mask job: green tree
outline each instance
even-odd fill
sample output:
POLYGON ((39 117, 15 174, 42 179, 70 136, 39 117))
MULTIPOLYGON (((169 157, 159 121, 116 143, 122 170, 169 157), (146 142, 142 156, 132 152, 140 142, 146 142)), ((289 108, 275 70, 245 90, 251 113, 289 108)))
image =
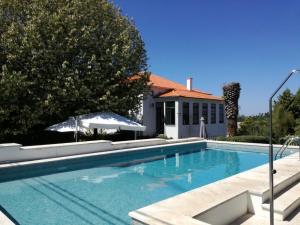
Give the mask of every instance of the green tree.
POLYGON ((244 121, 241 123, 239 131, 239 135, 243 135, 260 136, 266 136, 268 133, 268 119, 266 116, 262 115, 257 115, 259 116, 252 116, 246 117, 244 121))
MULTIPOLYGON (((273 114, 273 122, 274 130, 273 128, 274 141, 279 142, 285 138, 286 136, 295 134, 300 136, 300 88, 295 95, 287 88, 277 99, 274 103, 273 114)), ((264 114, 259 114, 255 116, 249 116, 244 119, 241 124, 239 131, 239 135, 262 136, 267 136, 269 133, 269 114, 268 113, 264 114)))
POLYGON ((300 89, 295 95, 288 89, 287 89, 278 97, 277 101, 275 101, 273 113, 274 117, 274 135, 278 142, 279 141, 286 136, 295 134, 299 135, 300 128, 299 124, 300 114, 300 89))
POLYGON ((300 119, 300 89, 299 89, 294 96, 293 100, 290 107, 289 106, 289 110, 293 113, 295 119, 300 119))
POLYGON ((296 124, 294 129, 295 131, 295 135, 300 136, 300 118, 299 118, 295 120, 295 124, 296 124))
POLYGON ((273 124, 274 128, 273 130, 275 139, 279 141, 281 137, 282 138, 285 137, 285 136, 294 134, 295 121, 292 113, 284 108, 285 107, 279 104, 276 104, 273 111, 273 124))
POLYGON ((284 107, 285 109, 289 111, 293 114, 294 118, 300 118, 300 89, 297 91, 295 95, 288 89, 287 89, 279 96, 277 101, 275 101, 275 105, 280 105, 284 107))
POLYGON ((292 102, 293 104, 294 96, 290 90, 291 89, 287 89, 279 96, 277 101, 275 101, 275 104, 279 104, 283 106, 284 108, 289 110, 291 107, 292 102))
POLYGON ((24 1, 12 0, 1 0, 0 6, 0 138, 9 135, 20 135, 40 131, 50 124, 66 119, 68 116, 97 111, 113 111, 124 115, 137 109, 143 94, 148 91, 148 76, 147 72, 139 73, 140 79, 127 79, 132 75, 142 71, 147 71, 146 54, 143 41, 133 22, 126 17, 107 0, 28 0, 24 1))

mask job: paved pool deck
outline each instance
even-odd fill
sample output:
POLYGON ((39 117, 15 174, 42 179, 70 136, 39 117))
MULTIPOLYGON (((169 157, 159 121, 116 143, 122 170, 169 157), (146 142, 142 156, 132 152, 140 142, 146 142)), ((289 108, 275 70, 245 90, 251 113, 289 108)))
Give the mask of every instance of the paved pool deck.
MULTIPOLYGON (((269 168, 267 163, 258 167, 233 176, 213 183, 200 188, 195 189, 134 211, 128 214, 133 218, 133 224, 170 225, 207 225, 209 224, 196 219, 201 213, 205 213, 209 209, 213 208, 246 191, 254 196, 258 196, 262 198, 267 198, 269 195, 269 168)), ((274 177, 274 182, 275 190, 281 190, 283 184, 287 185, 287 182, 295 182, 300 180, 300 168, 299 153, 296 153, 274 162, 274 169, 278 170, 274 177)), ((269 224, 268 212, 264 213, 255 213, 255 215, 243 222, 232 223, 232 224, 259 225, 269 224)), ((275 225, 300 225, 300 219, 299 206, 297 210, 285 221, 276 220, 275 225)), ((296 197, 294 198, 300 198, 300 191, 296 197)))
POLYGON ((3 225, 14 225, 16 224, 12 222, 4 213, 0 211, 0 224, 3 225))

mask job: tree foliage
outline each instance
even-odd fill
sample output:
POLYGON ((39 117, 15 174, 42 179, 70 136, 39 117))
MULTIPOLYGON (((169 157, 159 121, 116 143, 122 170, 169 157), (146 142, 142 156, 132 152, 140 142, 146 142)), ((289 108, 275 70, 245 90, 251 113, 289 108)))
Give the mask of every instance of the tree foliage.
POLYGON ((280 104, 276 104, 274 108, 273 115, 273 127, 275 139, 278 140, 286 136, 294 133, 294 129, 295 123, 294 117, 292 113, 284 108, 284 106, 280 104))
MULTIPOLYGON (((285 139, 286 136, 293 135, 300 135, 300 89, 294 94, 287 88, 282 94, 278 96, 277 100, 274 101, 273 116, 273 132, 274 140, 278 143, 285 139)), ((266 114, 261 114, 256 116, 252 116, 244 117, 241 123, 241 127, 239 130, 239 134, 242 135, 268 136, 269 132, 269 116, 266 112, 266 114)))
POLYGON ((294 96, 293 97, 293 101, 292 99, 291 106, 289 107, 289 111, 291 111, 295 119, 300 119, 300 89, 298 89, 298 90, 294 96))
POLYGON ((290 89, 286 89, 282 94, 278 96, 278 98, 275 102, 274 101, 275 105, 280 105, 284 108, 286 109, 290 109, 291 107, 291 105, 294 99, 294 95, 292 93, 290 89))
POLYGON ((265 115, 267 114, 260 114, 256 116, 251 116, 245 117, 245 118, 241 123, 240 128, 238 133, 241 135, 245 135, 262 136, 267 136, 268 132, 269 123, 268 122, 268 116, 265 115))
POLYGON ((148 77, 147 73, 139 73, 141 78, 132 80, 127 77, 142 71, 147 71, 146 54, 143 41, 133 22, 126 17, 108 1, 104 0, 1 0, 0 6, 0 138, 9 135, 20 135, 42 130, 50 124, 64 120, 69 116, 97 111, 113 111, 124 115, 137 109, 143 94, 148 91, 147 81, 148 77))

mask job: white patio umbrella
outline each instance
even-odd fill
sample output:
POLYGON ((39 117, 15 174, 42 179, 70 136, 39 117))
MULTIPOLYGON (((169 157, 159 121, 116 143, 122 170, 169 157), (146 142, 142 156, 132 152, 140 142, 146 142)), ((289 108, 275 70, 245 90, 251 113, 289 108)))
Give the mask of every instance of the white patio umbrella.
POLYGON ((146 127, 125 117, 119 115, 111 112, 96 112, 98 113, 93 113, 81 115, 76 117, 76 119, 72 117, 65 121, 61 123, 55 124, 45 129, 50 131, 67 132, 74 132, 76 140, 77 142, 77 132, 86 132, 92 129, 107 129, 126 130, 135 131, 135 136, 137 131, 145 131, 146 127))
POLYGON ((119 115, 111 112, 102 112, 100 113, 93 113, 80 116, 80 120, 79 120, 82 127, 89 129, 114 129, 120 130, 141 131, 145 131, 146 127, 125 117, 119 115))
POLYGON ((202 138, 206 139, 207 138, 207 134, 205 120, 202 116, 200 122, 200 138, 202 138))
POLYGON ((66 132, 74 132, 74 136, 77 143, 77 136, 78 132, 82 132, 83 133, 87 132, 87 129, 84 128, 80 126, 79 125, 78 117, 70 117, 69 119, 63 122, 56 124, 52 125, 45 129, 48 131, 66 132))

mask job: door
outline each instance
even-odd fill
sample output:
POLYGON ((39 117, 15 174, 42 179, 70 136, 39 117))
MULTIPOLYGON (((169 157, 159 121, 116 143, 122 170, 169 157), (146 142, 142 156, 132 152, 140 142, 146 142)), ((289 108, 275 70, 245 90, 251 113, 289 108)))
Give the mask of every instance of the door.
POLYGON ((164 103, 162 102, 157 102, 156 105, 156 133, 159 134, 164 134, 164 103))

